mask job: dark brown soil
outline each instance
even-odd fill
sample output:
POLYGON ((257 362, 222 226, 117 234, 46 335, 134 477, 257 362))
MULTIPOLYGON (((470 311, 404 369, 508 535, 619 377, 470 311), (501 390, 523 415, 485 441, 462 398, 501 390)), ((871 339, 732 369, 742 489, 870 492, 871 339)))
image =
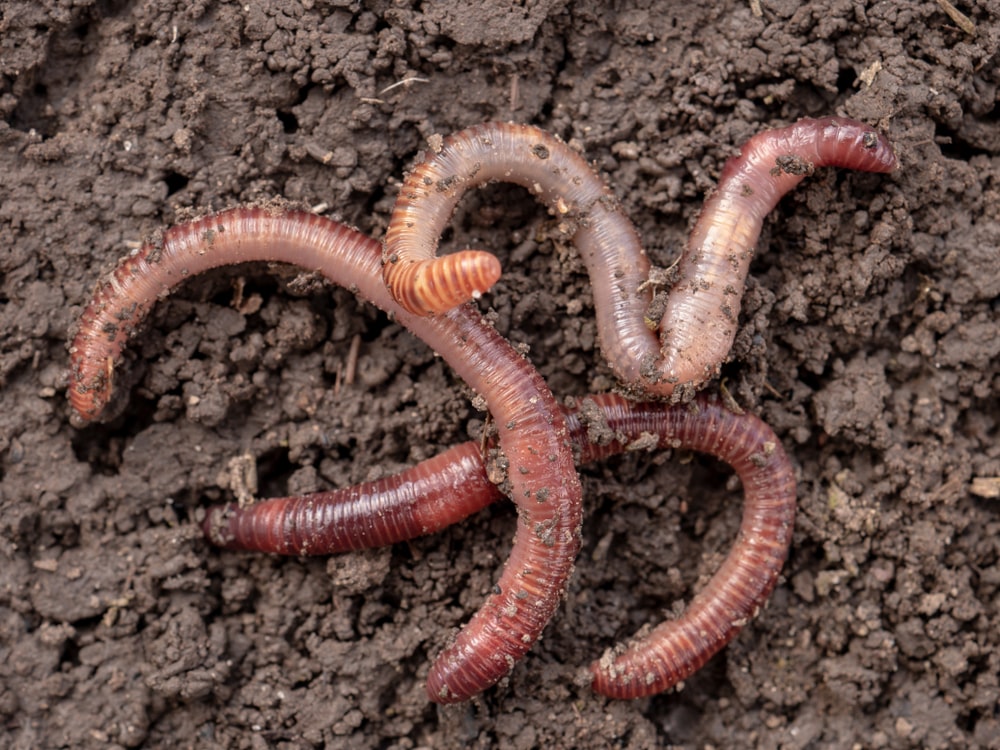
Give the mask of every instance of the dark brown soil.
MULTIPOLYGON (((1000 748, 1000 498, 1000 356, 1000 8, 995 0, 958 0, 976 28, 966 32, 934 1, 777 0, 713 2, 525 2, 282 0, 233 4, 183 1, 5 0, 0 15, 0 747, 354 748, 571 747, 1000 748), (277 196, 318 206, 376 236, 383 232, 401 175, 430 137, 493 118, 536 123, 579 147, 610 180, 658 264, 669 265, 726 158, 752 133, 804 116, 838 113, 862 118, 889 133, 902 165, 891 177, 822 171, 781 203, 762 238, 726 383, 733 396, 775 426, 799 471, 801 512, 785 577, 760 617, 678 693, 627 703, 605 701, 574 681, 580 666, 688 598, 725 555, 739 519, 739 493, 711 461, 632 457, 585 469, 584 547, 566 601, 540 642, 505 682, 470 704, 438 709, 422 689, 429 662, 490 589, 510 545, 515 514, 503 503, 442 534, 372 553, 304 560, 219 552, 205 543, 193 522, 198 509, 236 494, 230 464, 247 453, 257 461, 262 497, 344 485, 396 471, 474 435, 484 423, 460 381, 425 347, 349 294, 279 268, 249 267, 196 279, 158 307, 119 378, 126 395, 108 424, 72 429, 65 394, 68 336, 96 280, 149 232, 198 210, 277 196), (363 337, 356 385, 335 388, 353 336, 363 337)), ((524 190, 494 186, 464 201, 445 244, 492 248, 507 264, 503 283, 483 303, 509 338, 523 343, 560 397, 612 388, 596 347, 588 282, 574 251, 524 190)))

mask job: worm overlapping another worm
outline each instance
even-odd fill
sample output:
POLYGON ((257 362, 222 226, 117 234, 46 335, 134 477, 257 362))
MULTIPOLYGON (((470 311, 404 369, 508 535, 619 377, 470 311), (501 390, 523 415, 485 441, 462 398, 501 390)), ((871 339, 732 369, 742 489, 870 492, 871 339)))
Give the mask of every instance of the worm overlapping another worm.
POLYGON ((499 445, 509 461, 509 493, 520 510, 515 542, 493 595, 438 658, 427 681, 430 697, 437 702, 463 701, 496 682, 526 653, 558 606, 580 544, 581 493, 562 413, 539 373, 472 309, 464 305, 434 319, 410 315, 392 300, 380 279, 381 244, 343 225, 309 213, 279 208, 244 207, 227 210, 174 227, 124 260, 100 287, 81 317, 80 328, 71 345, 69 398, 81 424, 96 417, 110 397, 113 371, 123 347, 156 300, 186 278, 215 267, 257 260, 287 262, 322 274, 331 281, 349 288, 389 313, 442 356, 469 385, 483 396, 497 423, 499 445))
POLYGON ((409 173, 399 193, 385 241, 383 275, 388 287, 399 303, 415 314, 436 314, 486 291, 499 276, 500 264, 491 254, 471 250, 435 258, 438 238, 464 192, 493 180, 524 185, 573 227, 573 240, 588 271, 592 283, 600 347, 618 379, 633 392, 680 401, 717 374, 733 343, 746 276, 764 218, 781 197, 817 168, 831 166, 885 173, 895 168, 895 154, 885 137, 861 122, 833 116, 823 119, 804 119, 791 126, 757 134, 725 165, 718 186, 708 197, 679 262, 666 304, 651 312, 650 264, 633 226, 604 182, 576 152, 554 137, 534 127, 504 123, 480 124, 445 138, 442 145, 409 173))
POLYGON ((621 209, 613 193, 580 155, 550 134, 535 127, 508 123, 485 123, 446 137, 441 148, 431 154, 408 174, 398 196, 384 241, 383 276, 390 291, 405 309, 420 315, 439 313, 488 289, 500 275, 500 264, 491 253, 467 250, 435 258, 438 239, 463 193, 494 180, 524 185, 572 229, 572 240, 588 270, 597 314, 598 334, 604 354, 620 380, 626 384, 641 383, 644 363, 657 359, 658 346, 643 317, 652 296, 640 290, 649 277, 650 266, 634 226, 621 209))
MULTIPOLYGON (((772 430, 754 415, 729 412, 713 397, 699 396, 689 406, 631 402, 610 393, 586 398, 587 412, 567 411, 567 423, 579 464, 592 462, 633 448, 638 440, 644 449, 669 448, 702 451, 730 464, 738 473, 746 493, 739 537, 722 566, 679 618, 665 622, 646 635, 592 663, 593 689, 612 698, 633 698, 664 691, 692 674, 734 637, 757 612, 773 590, 789 549, 795 512, 795 478, 789 461, 772 430), (613 436, 605 442, 592 442, 587 433, 598 422, 597 434, 613 436)), ((290 554, 325 554, 390 544, 447 527, 503 496, 489 480, 479 444, 468 442, 397 475, 346 489, 263 501, 247 507, 233 505, 211 508, 203 525, 208 538, 226 548, 290 554)))
POLYGON ((697 396, 690 410, 680 406, 658 411, 649 406, 634 406, 628 402, 602 403, 609 425, 628 417, 630 433, 660 435, 660 442, 712 455, 732 466, 742 481, 745 499, 738 537, 722 565, 677 619, 666 621, 624 646, 613 648, 590 666, 593 690, 613 698, 628 699, 655 694, 673 686, 697 671, 754 617, 773 591, 790 546, 796 509, 796 486, 793 468, 772 429, 750 414, 735 414, 724 407, 716 397, 697 396))
MULTIPOLYGON (((637 236, 609 189, 581 158, 552 136, 529 126, 487 124, 458 133, 408 176, 398 199, 384 245, 323 217, 278 206, 234 208, 174 227, 124 260, 95 294, 71 346, 70 400, 80 425, 96 417, 108 401, 120 352, 154 302, 183 280, 210 268, 256 260, 290 262, 352 289, 387 312, 438 352, 485 401, 497 424, 498 446, 510 466, 503 487, 518 507, 518 526, 511 554, 493 594, 432 667, 426 688, 432 701, 453 702, 466 699, 498 681, 532 645, 558 606, 580 545, 581 493, 569 441, 575 439, 580 460, 593 460, 627 448, 637 434, 652 434, 662 446, 683 446, 715 455, 732 465, 743 481, 746 499, 739 538, 722 567, 680 617, 607 654, 590 667, 594 690, 613 697, 632 698, 664 690, 689 676, 736 633, 771 593, 788 550, 794 513, 794 474, 772 431, 756 419, 732 415, 711 398, 698 397, 691 408, 629 403, 615 396, 592 397, 615 439, 602 447, 583 439, 579 417, 563 414, 538 372, 464 302, 489 288, 500 275, 500 264, 488 253, 466 252, 434 259, 437 239, 464 191, 494 179, 524 184, 566 222, 591 277, 601 346, 611 366, 629 392, 684 401, 717 372, 733 342, 745 278, 764 217, 787 191, 818 167, 830 165, 877 172, 893 170, 896 158, 884 137, 853 119, 807 120, 753 137, 724 168, 718 188, 709 196, 678 265, 670 295, 654 299, 648 261, 637 236)), ((212 509, 204 527, 210 539, 223 546, 311 554, 385 544, 442 528, 495 500, 501 491, 487 479, 479 449, 467 443, 388 480, 327 494, 274 500, 246 509, 212 509)))

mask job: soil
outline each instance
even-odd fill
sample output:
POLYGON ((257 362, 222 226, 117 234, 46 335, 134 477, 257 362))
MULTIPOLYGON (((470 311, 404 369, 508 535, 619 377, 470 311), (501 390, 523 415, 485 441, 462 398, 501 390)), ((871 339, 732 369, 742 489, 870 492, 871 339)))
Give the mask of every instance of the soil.
MULTIPOLYGON (((357 748, 1000 748, 1000 151, 1000 5, 994 0, 959 0, 969 30, 933 1, 770 0, 709 3, 539 0, 529 3, 281 0, 232 4, 165 0, 6 0, 0 6, 0 739, 2 747, 357 748), (262 497, 350 484, 388 474, 478 434, 484 422, 464 387, 432 352, 354 296, 287 269, 251 265, 194 279, 157 307, 118 378, 123 393, 107 422, 81 430, 71 426, 65 397, 68 337, 96 281, 149 233, 197 211, 282 195, 382 236, 401 177, 429 139, 492 118, 532 123, 558 134, 594 161, 633 218, 655 263, 669 265, 727 157, 760 129, 826 114, 848 114, 881 127, 897 148, 901 166, 891 177, 822 170, 781 202, 764 229, 725 383, 731 395, 777 429, 799 472, 800 515, 784 577, 761 616, 678 692, 632 702, 605 701, 576 680, 581 665, 689 599, 724 557, 739 522, 739 492, 725 468, 699 456, 629 456, 585 469, 584 546, 564 604, 538 644, 502 683, 471 703, 439 709, 423 693, 428 663, 489 592, 508 550, 516 516, 505 502, 439 534, 371 552, 302 560, 217 551, 194 524, 201 508, 244 492, 236 467, 255 462, 262 497), (355 384, 341 378, 353 337, 362 339, 355 384)), ((561 399, 609 389, 615 385, 597 350, 587 277, 566 238, 524 189, 496 185, 466 197, 443 244, 490 248, 506 263, 503 281, 481 304, 504 334, 523 345, 561 399)))

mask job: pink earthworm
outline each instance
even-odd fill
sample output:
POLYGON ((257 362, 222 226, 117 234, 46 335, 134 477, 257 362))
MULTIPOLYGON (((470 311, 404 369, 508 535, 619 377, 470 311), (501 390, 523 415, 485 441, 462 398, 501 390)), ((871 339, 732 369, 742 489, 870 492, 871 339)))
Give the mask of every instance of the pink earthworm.
POLYGON ((319 272, 335 283, 349 288, 393 316, 442 356, 471 387, 482 395, 497 424, 499 445, 510 465, 507 490, 520 511, 512 550, 493 594, 433 664, 428 681, 429 697, 437 702, 455 702, 468 698, 495 683, 527 652, 555 611, 566 587, 580 543, 581 491, 560 408, 538 372, 469 306, 458 307, 442 317, 426 318, 409 314, 393 301, 380 278, 381 245, 363 234, 320 216, 275 206, 233 208, 173 227, 125 259, 99 288, 81 317, 80 328, 71 345, 69 398, 81 424, 96 417, 110 397, 113 370, 124 345, 155 301, 185 279, 211 268, 250 261, 281 261, 319 272))
POLYGON ((383 276, 393 296, 414 314, 435 314, 485 292, 500 274, 500 263, 489 253, 468 250, 436 258, 437 240, 464 192, 493 180, 524 185, 572 228, 573 238, 591 279, 601 349, 622 384, 633 393, 681 401, 717 374, 734 341, 745 281, 764 218, 784 195, 818 167, 831 166, 885 173, 896 168, 895 154, 885 137, 867 125, 847 118, 804 119, 789 127, 766 131, 751 138, 723 168, 718 187, 708 196, 678 264, 668 299, 654 303, 649 261, 632 224, 605 183, 576 152, 551 135, 531 126, 488 122, 451 135, 408 174, 397 199, 385 240, 383 276))
MULTIPOLYGON (((795 513, 795 481, 793 469, 775 434, 759 418, 726 410, 715 397, 700 395, 690 404, 637 403, 609 394, 584 398, 583 412, 567 411, 566 420, 579 463, 589 463, 632 448, 676 448, 709 453, 735 468, 746 492, 739 538, 720 569, 679 618, 668 621, 624 648, 613 649, 590 667, 594 690, 612 698, 630 698, 661 692, 687 678, 730 641, 763 605, 773 589, 789 550, 795 513), (605 439, 594 443, 587 434, 596 427, 594 434, 605 439)), ((211 509, 203 526, 209 539, 228 548, 292 554, 323 554, 390 544, 447 527, 503 496, 489 480, 479 445, 470 441, 395 476, 343 490, 265 501, 243 508, 232 505, 211 509)))

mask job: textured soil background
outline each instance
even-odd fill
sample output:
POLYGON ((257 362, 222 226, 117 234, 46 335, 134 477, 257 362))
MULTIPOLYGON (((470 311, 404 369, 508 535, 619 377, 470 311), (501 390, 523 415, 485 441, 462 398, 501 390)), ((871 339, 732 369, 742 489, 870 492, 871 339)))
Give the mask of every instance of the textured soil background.
MULTIPOLYGON (((1000 113, 997 109, 1000 8, 995 0, 960 0, 975 30, 962 30, 935 1, 763 0, 753 3, 589 2, 244 2, 32 0, 0 2, 0 745, 13 748, 100 747, 263 748, 651 747, 890 748, 1000 747, 1000 499, 988 497, 1000 470, 1000 113), (430 661, 490 590, 509 548, 515 516, 506 502, 438 535, 370 553, 306 560, 218 552, 203 541, 193 521, 199 508, 235 496, 234 459, 254 457, 263 497, 349 484, 395 471, 478 434, 484 420, 461 383, 424 346, 347 293, 281 268, 249 267, 196 279, 158 307, 123 370, 117 418, 85 430, 71 428, 66 400, 67 338, 95 282, 151 231, 197 211, 280 195, 382 235, 401 176, 430 137, 494 118, 536 123, 570 141, 609 178, 657 263, 670 264, 724 162, 750 134, 806 116, 837 113, 864 119, 891 135, 902 166, 892 177, 822 171, 783 201, 765 228, 727 378, 728 390, 777 429, 800 474, 800 516, 784 578, 761 616, 679 693, 627 703, 606 701, 574 682, 579 666, 687 600, 722 560, 739 524, 739 491, 723 468, 702 457, 632 456, 585 469, 584 547, 566 600, 542 640, 506 681, 473 703, 441 709, 427 702, 422 684, 430 661), (356 384, 336 387, 353 337, 362 339, 356 384)), ((444 244, 488 247, 507 263, 502 284, 482 301, 503 333, 523 344, 561 398, 610 389, 614 384, 596 349, 587 277, 566 238, 524 190, 499 185, 467 197, 444 244)))

